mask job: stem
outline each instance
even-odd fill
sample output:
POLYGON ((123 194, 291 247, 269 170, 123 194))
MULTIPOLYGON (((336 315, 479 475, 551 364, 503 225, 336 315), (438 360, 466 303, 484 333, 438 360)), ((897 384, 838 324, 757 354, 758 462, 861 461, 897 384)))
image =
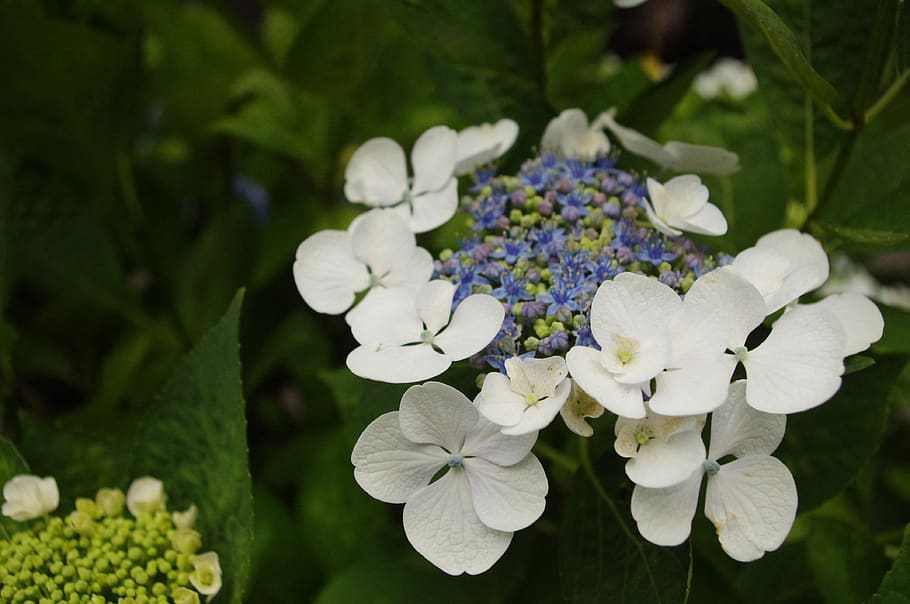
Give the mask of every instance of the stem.
POLYGON ((805 136, 805 201, 807 212, 804 216, 803 220, 813 213, 818 204, 818 193, 817 170, 815 161, 814 144, 814 113, 811 99, 807 96, 805 100, 805 113, 806 117, 805 136))
POLYGON ((882 95, 865 113, 865 121, 867 123, 876 117, 899 93, 910 77, 910 69, 895 79, 882 95))
POLYGON ((818 203, 809 215, 806 222, 808 222, 817 217, 829 203, 834 191, 842 178, 844 170, 852 154, 858 135, 858 131, 854 130, 846 135, 846 137, 839 151, 833 168, 826 184, 824 190, 818 203))
MULTIPOLYGON (((645 553, 641 542, 636 535, 632 532, 623 516, 619 511, 611 498, 601 484, 597 477, 590 459, 587 439, 581 439, 579 447, 579 459, 581 467, 598 495, 607 506, 615 518, 618 524, 629 540, 634 544, 643 563, 652 586, 657 585, 653 574, 649 560, 645 553)), ((659 594, 655 594, 658 604, 660 601, 659 594)))
POLYGON ((694 557, 692 541, 693 540, 689 539, 689 562, 687 574, 685 595, 684 597, 683 604, 687 604, 689 597, 690 597, 694 566, 694 557))
POLYGON ((564 454, 545 442, 538 440, 533 449, 534 453, 541 457, 545 458, 564 468, 570 472, 574 472, 578 469, 579 462, 569 456, 564 454))
POLYGON ((546 96, 546 74, 544 50, 543 14, 544 4, 543 0, 533 0, 531 12, 531 48, 532 62, 535 72, 535 78, 537 82, 539 91, 542 96, 546 96))

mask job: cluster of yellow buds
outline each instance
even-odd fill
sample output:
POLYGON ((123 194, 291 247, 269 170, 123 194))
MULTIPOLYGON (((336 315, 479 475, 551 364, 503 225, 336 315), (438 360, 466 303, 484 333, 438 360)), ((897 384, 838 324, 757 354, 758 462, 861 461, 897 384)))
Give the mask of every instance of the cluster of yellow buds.
POLYGON ((58 507, 59 495, 54 479, 20 474, 7 482, 3 490, 2 514, 20 522, 34 520, 28 526, 5 539, 0 533, 0 603, 47 604, 70 603, 106 604, 199 604, 201 594, 209 600, 221 589, 221 569, 216 552, 197 553, 202 544, 202 535, 192 528, 196 518, 196 506, 182 512, 167 512, 166 495, 161 481, 149 476, 135 480, 125 494, 119 489, 101 488, 93 499, 77 497, 74 511, 64 518, 48 515, 58 507))

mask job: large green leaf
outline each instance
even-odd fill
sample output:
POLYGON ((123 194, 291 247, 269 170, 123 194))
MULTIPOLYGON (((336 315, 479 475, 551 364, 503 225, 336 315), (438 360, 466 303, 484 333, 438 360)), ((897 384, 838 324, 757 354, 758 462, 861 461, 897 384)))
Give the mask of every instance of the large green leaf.
MULTIPOLYGON (((13 444, 4 438, 0 437, 0 488, 13 477, 19 474, 25 474, 29 473, 29 468, 13 444)), ((11 534, 18 531, 24 525, 0 514, 0 538, 6 538, 11 534)))
POLYGON ((580 472, 575 476, 560 528, 558 558, 564 601, 574 604, 593 604, 608 601, 620 604, 645 603, 675 603, 684 601, 687 590, 687 564, 685 553, 677 549, 654 546, 639 536, 629 512, 629 499, 631 492, 627 485, 621 463, 616 455, 610 450, 603 456, 604 462, 596 465, 596 475, 605 483, 617 488, 607 488, 592 485, 590 477, 580 472))
POLYGON ((252 539, 252 502, 246 438, 245 406, 241 384, 237 334, 243 293, 237 293, 226 314, 182 361, 142 417, 133 419, 117 414, 79 414, 63 417, 52 425, 24 417, 22 450, 36 472, 57 477, 61 492, 61 509, 70 509, 76 496, 92 496, 100 486, 127 487, 130 481, 144 475, 156 476, 164 482, 172 509, 183 509, 194 503, 200 508, 197 526, 204 538, 204 548, 218 552, 224 572, 224 602, 241 603, 249 566, 249 552, 252 539))
POLYGON ((780 60, 784 63, 796 79, 815 101, 822 105, 829 105, 836 96, 836 91, 813 67, 806 55, 796 33, 766 3, 759 0, 722 0, 722 2, 748 23, 759 30, 780 60))
POLYGON ((881 583, 875 596, 868 601, 869 604, 907 604, 910 600, 910 524, 905 529, 903 541, 897 557, 891 569, 885 576, 881 583))
POLYGON ((810 563, 817 585, 827 604, 852 604, 863 601, 874 592, 887 567, 887 562, 883 550, 866 529, 833 518, 813 517, 807 549, 810 563))
POLYGON ((876 451, 883 434, 889 409, 888 395, 895 383, 895 379, 906 364, 906 357, 886 357, 877 359, 876 365, 846 377, 839 393, 819 408, 788 416, 788 428, 778 455, 788 466, 793 474, 799 494, 800 509, 804 511, 811 509, 840 491, 851 482, 876 451))
POLYGON ((861 138, 830 201, 819 217, 822 229, 829 226, 839 237, 866 245, 885 245, 906 244, 910 238, 910 214, 907 210, 907 204, 910 199, 910 175, 906 169, 910 158, 910 122, 901 127, 881 134, 871 133, 861 138))

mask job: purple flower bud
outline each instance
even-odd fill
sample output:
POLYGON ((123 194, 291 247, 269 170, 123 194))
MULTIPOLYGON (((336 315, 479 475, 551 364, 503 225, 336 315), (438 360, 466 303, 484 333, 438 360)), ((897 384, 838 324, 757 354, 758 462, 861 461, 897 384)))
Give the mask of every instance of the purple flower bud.
POLYGON ((538 212, 543 216, 548 216, 552 214, 553 210, 553 202, 545 197, 540 203, 538 208, 538 212))
POLYGON ((638 211, 636 207, 626 206, 622 211, 622 215, 624 219, 630 220, 634 220, 638 215, 638 211))
POLYGON ((565 178, 560 178, 556 183, 555 188, 557 192, 565 194, 568 193, 571 188, 572 183, 569 179, 565 178))
POLYGON ((631 248, 627 246, 623 246, 616 250, 615 258, 622 264, 629 264, 633 262, 635 256, 631 248))
POLYGON ((525 276, 528 280, 530 282, 535 284, 540 282, 541 276, 540 272, 537 268, 533 268, 528 270, 525 276))
POLYGON ((523 303, 522 310, 522 316, 526 319, 536 319, 545 316, 547 308, 546 303, 537 301, 523 303))
POLYGON ((496 221, 496 227, 501 230, 506 230, 510 228, 511 223, 508 216, 499 216, 496 221))
POLYGON ((596 206, 601 207, 607 202, 608 198, 604 193, 600 192, 596 192, 593 197, 593 201, 596 206))
POLYGON ((575 223, 580 217, 580 212, 579 208, 572 206, 567 206, 562 209, 561 214, 566 221, 570 223, 575 223))
POLYGON ((563 323, 563 324, 570 325, 572 324, 573 318, 572 312, 565 306, 560 306, 557 310, 554 316, 556 320, 563 323))
POLYGON ((626 191, 622 197, 622 203, 626 206, 638 206, 640 201, 640 197, 635 193, 631 191, 626 191))
POLYGON ((519 189, 512 192, 511 196, 511 200, 512 206, 519 209, 524 207, 527 200, 527 194, 523 189, 519 189))

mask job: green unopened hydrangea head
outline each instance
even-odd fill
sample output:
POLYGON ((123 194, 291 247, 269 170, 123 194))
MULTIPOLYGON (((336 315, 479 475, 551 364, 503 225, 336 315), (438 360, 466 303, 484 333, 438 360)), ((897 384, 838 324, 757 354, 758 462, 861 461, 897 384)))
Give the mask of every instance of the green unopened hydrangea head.
POLYGON ((0 538, 0 602, 47 604, 55 603, 124 604, 199 604, 201 594, 209 602, 221 588, 221 568, 216 552, 197 553, 202 547, 202 535, 191 527, 197 514, 195 506, 183 512, 167 512, 163 483, 149 476, 133 481, 126 495, 118 489, 101 488, 93 499, 81 497, 75 500, 75 509, 65 517, 49 515, 56 509, 59 496, 54 479, 17 475, 4 486, 3 514, 16 520, 32 522, 5 540, 0 538))

